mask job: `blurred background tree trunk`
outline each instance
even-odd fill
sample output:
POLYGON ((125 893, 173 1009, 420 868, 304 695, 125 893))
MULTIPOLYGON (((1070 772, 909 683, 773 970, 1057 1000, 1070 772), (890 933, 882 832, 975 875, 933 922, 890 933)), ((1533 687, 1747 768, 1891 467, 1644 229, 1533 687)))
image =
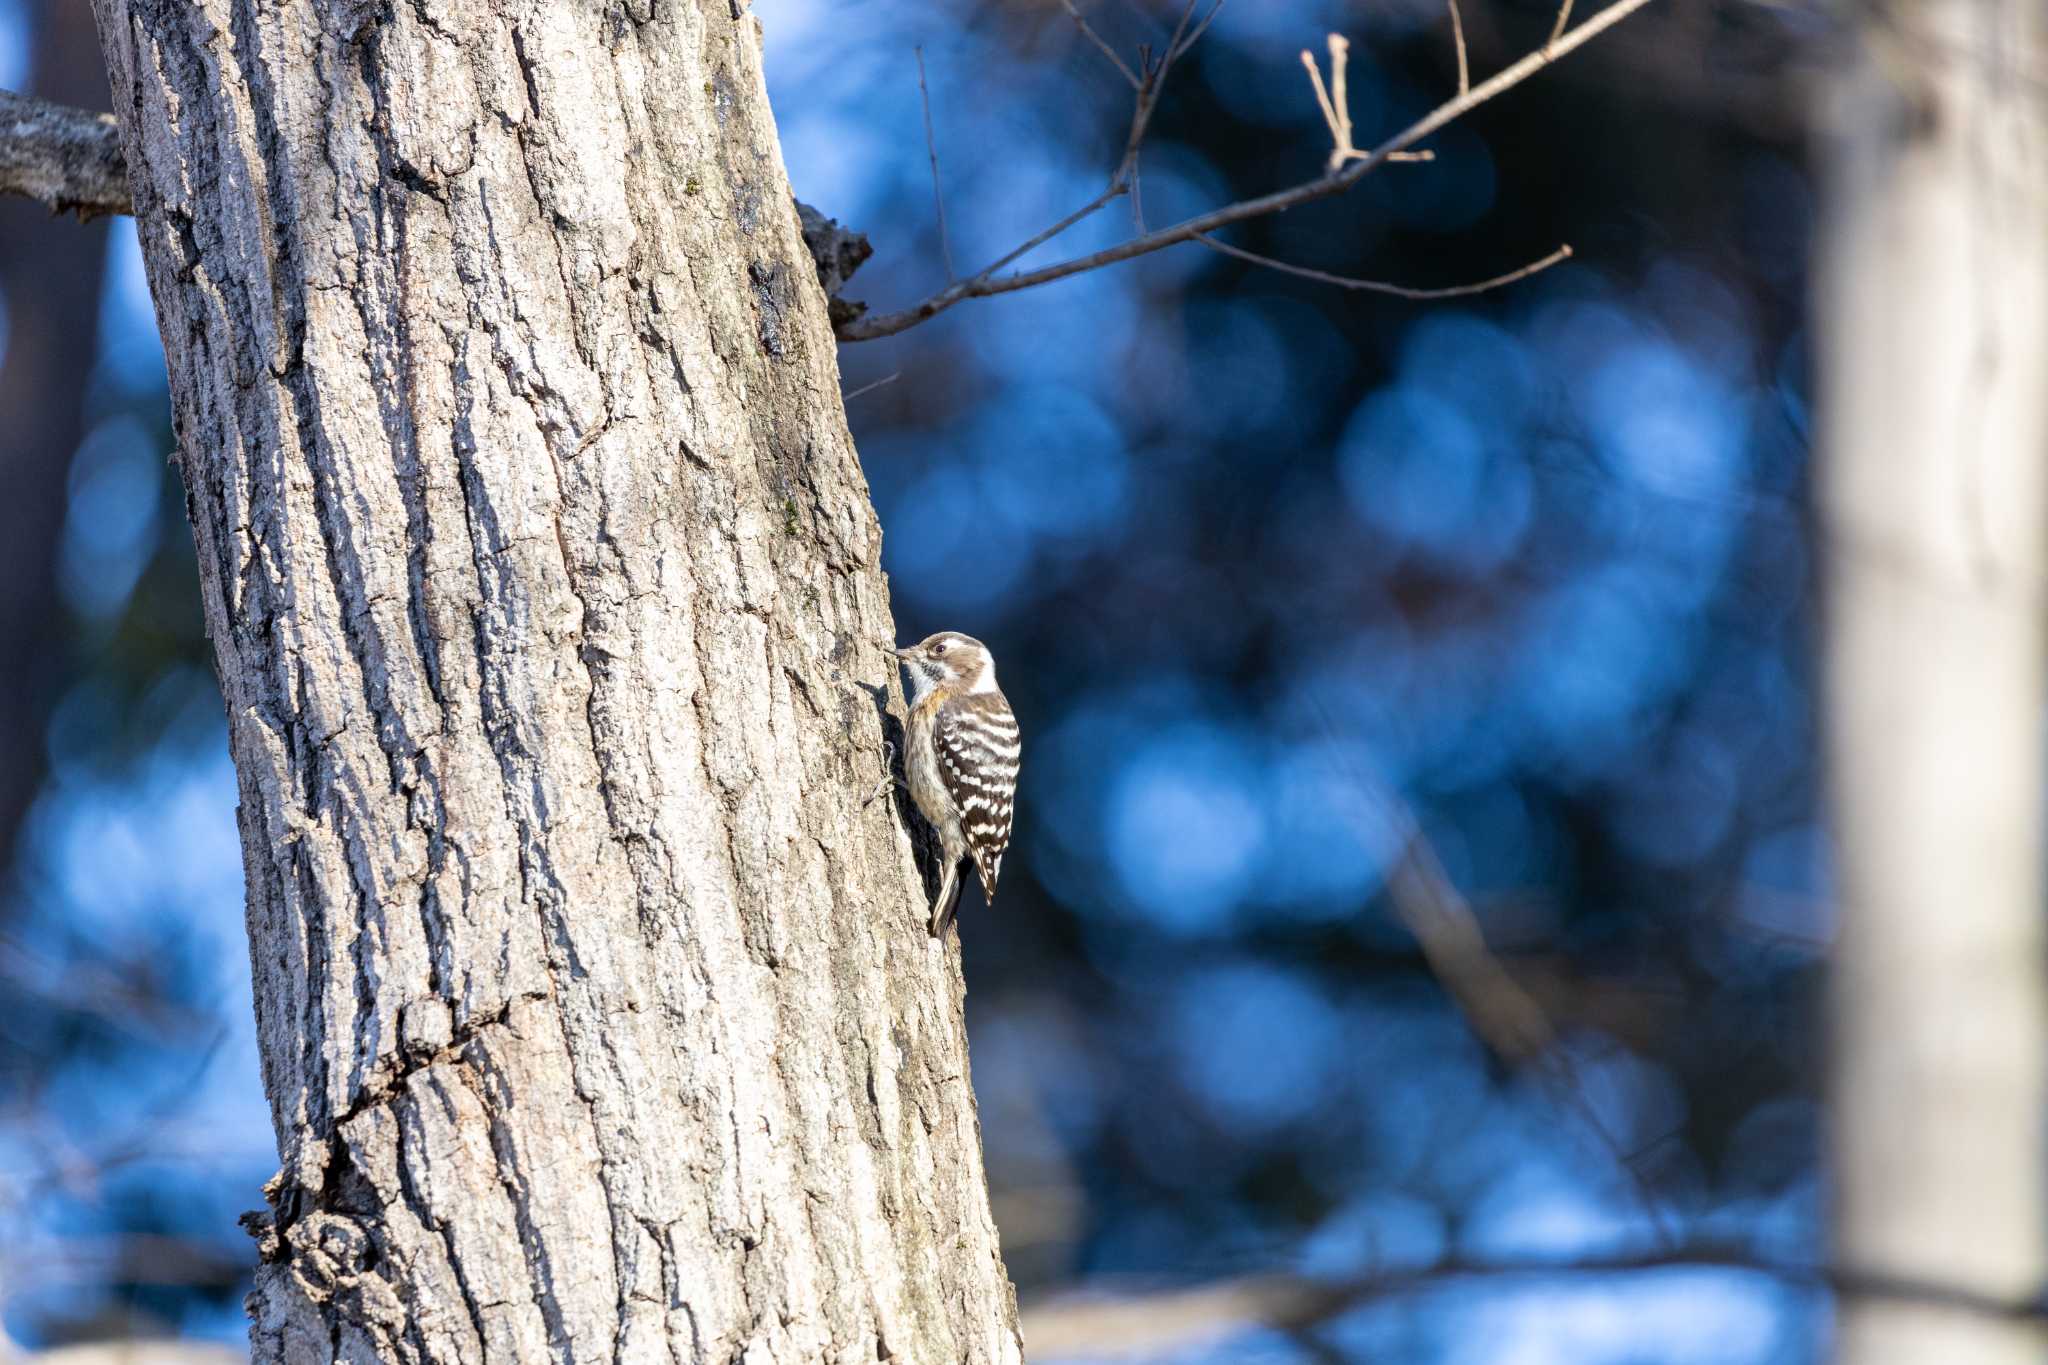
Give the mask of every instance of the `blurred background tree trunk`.
MULTIPOLYGON (((1831 1011, 1836 1254, 1842 1264, 2017 1298, 2039 1295, 2047 1268, 2048 993, 2043 978, 2044 538, 2048 485, 2048 10, 2025 0, 1888 0, 1852 7, 1856 45, 1824 109, 1829 208, 1816 301, 1822 413, 1819 483, 1831 583, 1825 616, 1826 718, 1842 912, 1831 1011)), ((2038 1361, 2045 1345, 2036 1326, 1901 1302, 1858 1300, 1841 1306, 1841 1358, 1852 1363, 2038 1361)))
POLYGON ((257 1360, 1015 1360, 1021 1351, 982 1172, 956 956, 927 942, 920 877, 890 803, 860 804, 883 774, 879 683, 894 674, 869 642, 892 631, 875 520, 845 423, 824 300, 802 243, 762 82, 756 22, 733 0, 601 6, 96 1, 170 376, 204 596, 238 775, 258 1025, 281 1157, 252 1306, 257 1360))

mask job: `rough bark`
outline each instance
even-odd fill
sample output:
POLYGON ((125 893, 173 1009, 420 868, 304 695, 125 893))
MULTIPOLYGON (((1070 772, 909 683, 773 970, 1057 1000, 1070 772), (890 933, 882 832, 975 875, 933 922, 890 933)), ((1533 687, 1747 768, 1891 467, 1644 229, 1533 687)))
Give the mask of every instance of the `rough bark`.
MULTIPOLYGON (((2048 1195, 2043 1140, 2048 1108, 2048 1003, 2043 936, 2044 571, 2048 563, 2048 94, 2048 9, 2018 0, 1895 0, 1856 8, 1858 52, 1836 79, 1826 117, 1829 210, 1817 304, 1823 416, 1819 476, 1828 560, 1825 708, 1842 911, 1831 1005, 1836 1254, 1844 1265, 2024 1300, 2037 1296, 2048 1273, 2048 1195)), ((2037 1324, 1871 1297, 1846 1301, 1840 1319, 1841 1359, 1852 1363, 2039 1361, 2045 1341, 2037 1324)))
POLYGON ((110 115, 0 90, 0 195, 29 197, 53 212, 78 212, 81 217, 129 211, 124 162, 120 154, 118 126, 110 115))
POLYGON ((763 88, 757 25, 730 0, 625 3, 95 0, 169 367, 205 600, 239 776, 257 1018, 281 1156, 252 1307, 258 1361, 1002 1361, 1020 1358, 1015 1309, 990 1217, 967 1067, 958 958, 925 938, 923 885, 898 808, 860 803, 883 775, 882 658, 867 642, 891 632, 877 528, 844 420, 825 298, 805 253, 763 88))

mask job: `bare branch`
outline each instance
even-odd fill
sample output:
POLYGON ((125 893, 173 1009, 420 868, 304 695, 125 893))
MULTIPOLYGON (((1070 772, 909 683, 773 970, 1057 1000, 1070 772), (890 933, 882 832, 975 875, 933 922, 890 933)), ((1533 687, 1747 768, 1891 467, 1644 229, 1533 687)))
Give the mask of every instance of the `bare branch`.
POLYGON ((1465 95, 1470 88, 1468 55, 1458 0, 1447 0, 1452 25, 1458 78, 1457 86, 1459 95, 1465 95))
POLYGON ((1415 288, 1379 281, 1337 275, 1275 259, 1224 243, 1207 234, 1196 234, 1196 240, 1216 251, 1263 267, 1345 289, 1382 294, 1413 300, 1438 300, 1480 294, 1512 284, 1541 272, 1572 257, 1570 245, 1562 245, 1544 257, 1507 273, 1469 284, 1438 288, 1415 288))
POLYGON ((1110 247, 1033 270, 998 275, 999 265, 957 282, 902 311, 866 317, 841 327, 836 334, 845 341, 869 340, 899 333, 969 298, 983 298, 1034 287, 1161 250, 1244 221, 1265 216, 1339 194, 1442 127, 1510 89, 1653 2, 1649 0, 1619 0, 1546 47, 1531 52, 1487 80, 1443 104, 1342 169, 1285 190, 1228 205, 1131 238, 1110 247))
POLYGON ((1255 1275, 1193 1287, 1107 1298, 1074 1297, 1028 1307, 1021 1317, 1025 1339, 1033 1356, 1087 1355, 1130 1358, 1215 1342, 1256 1327, 1293 1332, 1328 1322, 1368 1302, 1474 1280, 1545 1279, 1652 1272, 1680 1268, 1754 1272, 1796 1287, 1830 1291, 1842 1297, 1918 1303, 2000 1320, 2048 1322, 2048 1306, 2037 1298, 2008 1298, 1956 1284, 1850 1267, 1833 1267, 1772 1258, 1734 1244, 1701 1243, 1667 1250, 1596 1254, 1552 1261, 1493 1261, 1452 1257, 1419 1266, 1383 1268, 1352 1277, 1317 1277, 1293 1274, 1255 1275))
POLYGON ((31 197, 55 212, 76 211, 83 217, 129 213, 131 202, 118 126, 111 114, 94 113, 0 90, 0 193, 31 197))
POLYGON ((924 60, 921 45, 914 48, 918 73, 925 135, 930 163, 933 195, 942 256, 949 284, 957 279, 952 256, 941 187, 939 160, 936 146, 924 60))

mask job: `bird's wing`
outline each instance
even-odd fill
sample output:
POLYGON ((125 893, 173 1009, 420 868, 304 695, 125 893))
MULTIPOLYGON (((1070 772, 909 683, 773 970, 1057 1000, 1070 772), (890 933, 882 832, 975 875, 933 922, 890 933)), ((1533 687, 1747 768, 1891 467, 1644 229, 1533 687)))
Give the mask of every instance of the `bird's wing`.
POLYGON ((1014 795, 1019 767, 1020 750, 1017 723, 1005 698, 998 692, 967 695, 949 700, 940 710, 934 730, 941 778, 953 800, 987 897, 992 901, 1002 861, 1011 833, 1014 795))

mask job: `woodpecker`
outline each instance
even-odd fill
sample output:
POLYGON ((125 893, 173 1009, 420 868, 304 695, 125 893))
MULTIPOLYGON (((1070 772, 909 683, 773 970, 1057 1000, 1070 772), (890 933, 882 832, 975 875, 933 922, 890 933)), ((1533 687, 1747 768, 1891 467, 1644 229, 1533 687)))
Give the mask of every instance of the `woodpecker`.
POLYGON ((1020 754, 1019 729, 1009 703, 997 685, 994 660, 981 642, 956 632, 941 632, 902 650, 885 641, 882 646, 901 662, 911 683, 906 772, 913 803, 940 836, 943 878, 930 912, 930 932, 942 940, 954 916, 961 888, 960 861, 971 854, 987 900, 992 902, 1010 833, 1020 754))

